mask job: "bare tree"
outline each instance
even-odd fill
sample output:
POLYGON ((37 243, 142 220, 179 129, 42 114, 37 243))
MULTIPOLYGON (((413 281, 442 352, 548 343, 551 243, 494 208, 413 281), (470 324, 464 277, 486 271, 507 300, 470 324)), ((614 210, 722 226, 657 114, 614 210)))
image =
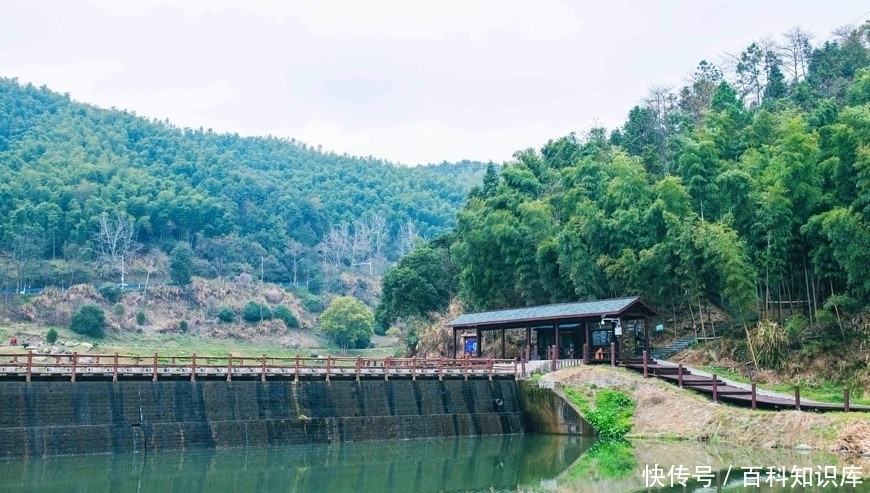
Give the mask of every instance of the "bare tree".
POLYGON ((411 220, 408 220, 400 226, 397 241, 398 239, 399 252, 400 256, 404 255, 412 251, 421 238, 418 232, 417 228, 411 220))
POLYGON ((11 257, 16 276, 17 290, 22 291, 26 289, 28 276, 31 272, 33 265, 37 262, 45 244, 45 240, 40 228, 28 224, 23 226, 17 227, 12 236, 12 240, 11 257))
POLYGON ((100 217, 100 228, 95 243, 98 259, 109 266, 109 270, 116 270, 120 272, 121 283, 124 284, 124 265, 125 259, 129 260, 139 247, 136 241, 135 229, 132 219, 117 212, 114 219, 110 219, 105 211, 100 217))
POLYGON ((783 68, 791 76, 791 82, 798 82, 806 77, 812 50, 811 40, 815 37, 810 33, 803 30, 796 26, 783 33, 783 42, 776 46, 784 61, 783 68))
POLYGON ((324 237, 320 245, 320 249, 326 262, 336 268, 339 268, 346 257, 346 253, 348 249, 348 237, 349 233, 346 223, 341 223, 338 228, 330 230, 324 237))
POLYGON ((368 230, 371 236, 371 242, 373 261, 377 263, 378 270, 381 266, 384 259, 384 249, 388 234, 387 222, 383 215, 375 214, 368 218, 368 230))
POLYGON ((293 285, 298 287, 298 280, 299 262, 304 251, 304 245, 300 242, 292 239, 288 241, 287 248, 287 254, 291 261, 291 269, 293 276, 293 285))
POLYGON ((654 86, 649 89, 647 94, 643 101, 644 106, 651 112, 653 119, 653 128, 655 145, 662 168, 665 175, 669 174, 668 166, 670 159, 667 142, 674 132, 674 128, 672 117, 675 111, 678 107, 678 99, 671 86, 654 86))

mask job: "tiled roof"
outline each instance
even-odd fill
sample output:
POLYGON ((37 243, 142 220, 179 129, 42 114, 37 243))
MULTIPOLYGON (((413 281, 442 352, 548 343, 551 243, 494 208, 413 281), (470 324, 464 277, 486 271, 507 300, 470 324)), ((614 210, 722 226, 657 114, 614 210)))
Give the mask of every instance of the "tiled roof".
POLYGON ((638 296, 630 297, 591 301, 545 305, 511 309, 465 314, 451 321, 446 325, 453 327, 483 325, 502 325, 530 321, 562 319, 574 319, 595 317, 607 315, 617 315, 621 314, 634 305, 639 303, 643 307, 643 311, 655 316, 656 311, 646 305, 638 296))

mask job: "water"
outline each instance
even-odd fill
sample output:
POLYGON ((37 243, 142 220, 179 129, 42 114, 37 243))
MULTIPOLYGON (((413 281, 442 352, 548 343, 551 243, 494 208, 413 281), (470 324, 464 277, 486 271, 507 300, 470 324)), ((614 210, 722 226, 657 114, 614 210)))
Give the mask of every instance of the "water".
POLYGON ((593 444, 590 438, 523 435, 485 437, 457 437, 387 442, 365 442, 299 446, 169 452, 149 455, 131 454, 57 458, 0 462, 0 492, 176 492, 180 493, 265 492, 324 493, 490 491, 514 491, 552 481, 593 444))
POLYGON ((811 492, 847 492, 870 493, 870 478, 865 481, 857 472, 852 485, 818 487, 818 482, 841 483, 848 468, 862 464, 825 453, 741 448, 681 442, 636 441, 629 444, 605 444, 578 437, 511 435, 491 437, 458 437, 402 441, 172 452, 35 459, 0 462, 0 492, 186 492, 265 492, 278 491, 295 493, 440 492, 680 492, 711 493, 719 491, 811 492), (814 476, 801 484, 789 473, 795 468, 809 468, 814 476), (681 471, 687 480, 685 486, 669 483, 679 480, 681 471), (785 480, 767 474, 786 470, 785 480), (759 487, 751 486, 757 477, 759 487))

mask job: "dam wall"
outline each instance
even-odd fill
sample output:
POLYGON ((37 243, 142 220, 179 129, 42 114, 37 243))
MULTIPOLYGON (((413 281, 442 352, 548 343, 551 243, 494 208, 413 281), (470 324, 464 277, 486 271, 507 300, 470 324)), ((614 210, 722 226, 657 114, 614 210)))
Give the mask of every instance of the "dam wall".
POLYGON ((495 435, 527 432, 528 427, 515 380, 407 380, 275 381, 182 381, 0 382, 0 458, 179 450, 201 447, 216 448, 452 436, 495 435))

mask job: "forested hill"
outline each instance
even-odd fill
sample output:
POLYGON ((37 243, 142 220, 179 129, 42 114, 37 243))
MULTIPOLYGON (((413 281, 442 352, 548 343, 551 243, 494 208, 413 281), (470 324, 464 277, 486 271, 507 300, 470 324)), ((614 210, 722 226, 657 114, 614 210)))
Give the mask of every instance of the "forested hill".
POLYGON ((63 284, 97 277, 116 278, 122 266, 109 262, 94 270, 69 273, 71 261, 90 268, 100 255, 119 256, 107 250, 105 235, 132 225, 132 252, 138 257, 169 251, 176 241, 192 245, 201 275, 233 275, 253 270, 273 281, 318 277, 324 262, 339 269, 358 262, 381 263, 410 249, 417 237, 431 238, 455 225, 455 215, 471 187, 481 179, 486 165, 470 162, 412 167, 394 165, 381 160, 333 154, 295 141, 268 137, 247 138, 204 130, 179 129, 166 122, 149 120, 124 111, 103 109, 73 101, 67 96, 0 77, 0 247, 5 275, 15 284, 63 284))
POLYGON ((655 88, 629 113, 627 122, 616 130, 595 129, 585 136, 572 135, 552 140, 539 150, 518 151, 516 160, 505 165, 499 177, 487 176, 461 212, 449 245, 433 241, 425 250, 448 250, 454 263, 447 272, 438 268, 442 256, 419 253, 386 275, 379 321, 384 325, 399 317, 417 316, 447 307, 447 294, 458 291, 469 309, 494 309, 564 301, 639 294, 666 312, 713 302, 739 316, 784 317, 782 308, 796 307, 805 313, 803 324, 821 328, 820 333, 804 333, 802 323, 795 322, 793 337, 817 336, 837 324, 845 309, 870 302, 870 70, 870 23, 813 45, 809 36, 798 28, 765 43, 753 43, 736 56, 730 69, 703 61, 683 88, 655 88), (445 278, 456 278, 454 287, 444 286, 445 278), (408 286, 421 286, 419 293, 409 292, 408 286), (421 280, 432 279, 430 288, 421 280))

